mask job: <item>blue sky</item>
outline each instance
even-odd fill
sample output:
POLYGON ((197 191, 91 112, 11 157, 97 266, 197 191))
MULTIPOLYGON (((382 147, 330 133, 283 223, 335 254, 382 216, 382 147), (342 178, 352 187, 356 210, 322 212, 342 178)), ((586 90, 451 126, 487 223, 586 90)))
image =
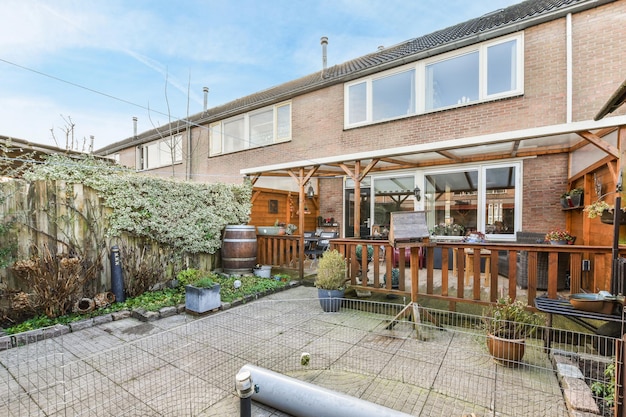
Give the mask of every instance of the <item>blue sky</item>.
POLYGON ((208 108, 320 70, 322 65, 320 37, 328 36, 328 67, 376 51, 378 46, 390 46, 519 2, 514 0, 247 0, 1 0, 0 8, 0 134, 54 146, 53 133, 60 147, 65 147, 65 132, 70 120, 74 123, 74 138, 81 151, 84 139, 95 136, 95 150, 133 135, 132 117, 137 116, 139 132, 167 123, 170 117, 174 119, 203 111, 203 86, 209 87, 208 108))

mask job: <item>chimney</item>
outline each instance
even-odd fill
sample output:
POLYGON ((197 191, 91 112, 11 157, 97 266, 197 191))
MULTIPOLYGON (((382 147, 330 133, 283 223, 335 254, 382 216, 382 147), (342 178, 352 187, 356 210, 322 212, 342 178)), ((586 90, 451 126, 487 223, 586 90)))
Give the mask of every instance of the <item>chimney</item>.
POLYGON ((133 136, 135 140, 137 137, 137 117, 135 116, 132 118, 133 122, 133 136))
POLYGON ((95 141, 94 135, 90 135, 90 140, 89 153, 93 153, 94 145, 94 139, 95 141))
POLYGON ((321 37, 322 53, 323 67, 323 71, 324 73, 327 67, 327 52, 328 38, 324 36, 325 37, 321 37))
POLYGON ((209 88, 207 87, 203 87, 204 97, 204 104, 203 111, 206 112, 207 110, 208 98, 209 88))

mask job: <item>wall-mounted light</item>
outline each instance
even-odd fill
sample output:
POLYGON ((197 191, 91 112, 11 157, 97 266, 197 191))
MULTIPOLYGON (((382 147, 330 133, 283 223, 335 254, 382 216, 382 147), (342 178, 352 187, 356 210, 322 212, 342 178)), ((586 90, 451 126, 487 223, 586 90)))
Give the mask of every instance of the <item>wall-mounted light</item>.
POLYGON ((308 185, 309 184, 307 191, 307 196, 310 200, 311 199, 314 197, 315 193, 314 189, 310 183, 309 181, 308 185))
POLYGON ((420 201, 421 199, 421 190, 417 185, 413 190, 416 201, 420 201))

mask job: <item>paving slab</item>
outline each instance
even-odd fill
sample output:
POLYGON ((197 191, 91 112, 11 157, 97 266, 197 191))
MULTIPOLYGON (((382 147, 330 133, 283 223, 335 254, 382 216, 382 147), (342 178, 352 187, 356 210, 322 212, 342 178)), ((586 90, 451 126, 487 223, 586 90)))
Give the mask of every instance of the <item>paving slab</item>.
MULTIPOLYGON (((469 329, 448 327, 442 330, 427 322, 419 324, 402 321, 387 329, 395 313, 381 314, 362 308, 345 309, 338 313, 322 313, 315 288, 297 287, 202 317, 179 314, 147 322, 132 317, 110 321, 57 337, 0 352, 0 378, 7 383, 0 390, 0 415, 123 415, 168 416, 172 415, 229 416, 238 414, 239 400, 234 391, 234 377, 243 365, 250 363, 416 416, 453 416, 474 413, 478 416, 567 416, 567 411, 549 360, 541 349, 531 345, 523 366, 511 369, 497 365, 486 352, 483 336, 469 329), (303 366, 300 359, 303 352, 310 353, 309 365, 303 366)), ((286 417, 284 413, 253 402, 253 416, 286 417)))

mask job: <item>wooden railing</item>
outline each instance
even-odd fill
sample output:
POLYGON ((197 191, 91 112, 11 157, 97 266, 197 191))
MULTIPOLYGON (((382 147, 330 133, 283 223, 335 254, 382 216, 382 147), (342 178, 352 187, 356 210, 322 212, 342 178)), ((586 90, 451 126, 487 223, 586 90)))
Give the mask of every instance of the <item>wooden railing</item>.
POLYGON ((257 263, 277 266, 285 268, 298 268, 299 256, 299 249, 300 235, 257 235, 257 263))
MULTIPOLYGON (((393 286, 393 248, 387 240, 374 240, 348 238, 331 240, 331 249, 336 249, 347 257, 348 265, 348 275, 352 287, 356 289, 415 297, 424 297, 446 300, 452 305, 457 302, 485 304, 496 302, 499 297, 508 296, 515 300, 518 296, 518 283, 519 263, 523 260, 526 270, 526 285, 525 292, 529 305, 534 305, 535 297, 546 292, 549 298, 556 298, 558 293, 596 292, 600 290, 610 290, 610 277, 612 265, 612 248, 607 246, 556 245, 532 244, 436 242, 427 244, 422 248, 412 248, 409 256, 403 248, 398 251, 397 262, 398 286, 393 286), (569 256, 566 266, 568 271, 568 288, 561 288, 565 272, 559 269, 559 254, 569 256), (366 256, 357 257, 357 248, 363 244, 361 253, 366 255, 368 244, 374 250, 370 260, 366 256), (499 264, 506 264, 507 259, 508 265, 507 271, 499 271, 499 264), (411 288, 406 288, 407 274, 411 275, 411 288), (547 285, 539 286, 538 278, 547 279, 547 285), (437 266, 441 268, 435 275, 435 252, 437 252, 437 266), (590 269, 583 272, 583 259, 590 269), (501 274, 508 275, 508 279, 497 278, 501 274), (480 256, 472 255, 480 252, 480 256)), ((299 268, 299 236, 258 236, 258 262, 290 268, 299 268)), ((626 253, 626 248, 620 248, 620 256, 626 253)))

